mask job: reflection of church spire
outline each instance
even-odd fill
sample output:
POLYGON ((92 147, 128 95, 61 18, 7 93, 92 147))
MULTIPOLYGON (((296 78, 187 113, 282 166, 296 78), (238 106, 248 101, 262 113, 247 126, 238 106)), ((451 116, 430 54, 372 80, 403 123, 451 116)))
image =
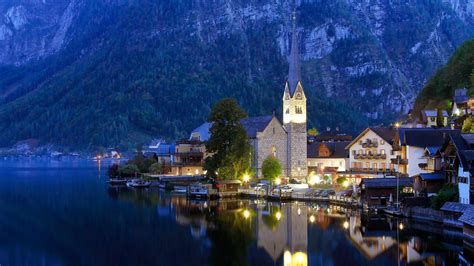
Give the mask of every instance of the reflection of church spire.
POLYGON ((288 84, 291 96, 296 89, 298 83, 301 79, 298 44, 298 38, 296 28, 296 10, 294 10, 292 14, 292 33, 291 46, 291 50, 289 58, 289 63, 288 84))

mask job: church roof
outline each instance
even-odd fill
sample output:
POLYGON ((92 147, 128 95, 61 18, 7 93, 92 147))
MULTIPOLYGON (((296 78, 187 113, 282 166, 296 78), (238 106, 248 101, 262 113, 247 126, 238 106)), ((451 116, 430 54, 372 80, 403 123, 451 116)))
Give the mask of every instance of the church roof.
POLYGON ((242 119, 241 122, 242 125, 246 131, 249 138, 256 138, 257 133, 260 132, 264 131, 267 126, 271 121, 274 117, 270 115, 268 116, 251 117, 242 119))
POLYGON ((301 72, 299 58, 298 39, 296 27, 296 16, 294 13, 292 16, 293 24, 292 33, 291 46, 291 50, 289 58, 289 63, 288 84, 290 95, 293 95, 297 87, 299 81, 301 81, 301 72))
MULTIPOLYGON (((274 116, 270 115, 266 116, 263 116, 243 118, 240 121, 246 132, 248 138, 256 138, 258 132, 264 131, 265 129, 272 120, 274 116)), ((207 141, 210 137, 210 130, 212 123, 206 122, 193 130, 192 134, 195 133, 200 133, 200 141, 207 141)))
POLYGON ((345 149, 345 147, 351 142, 349 141, 337 141, 333 142, 315 142, 308 144, 307 149, 307 154, 308 158, 349 158, 349 150, 345 149), (330 151, 330 155, 328 156, 319 156, 319 150, 321 146, 321 145, 325 145, 328 149, 330 151))

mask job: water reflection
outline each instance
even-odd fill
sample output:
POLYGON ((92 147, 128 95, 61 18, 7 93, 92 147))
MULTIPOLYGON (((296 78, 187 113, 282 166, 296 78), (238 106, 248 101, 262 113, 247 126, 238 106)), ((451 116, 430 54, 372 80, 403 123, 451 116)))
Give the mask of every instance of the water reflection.
MULTIPOLYGON (((329 261, 335 265, 344 265, 348 262, 360 264, 387 265, 404 265, 416 263, 426 265, 435 265, 458 262, 456 251, 450 252, 443 248, 444 242, 412 229, 409 221, 377 215, 364 214, 357 211, 334 206, 311 204, 301 202, 285 203, 268 202, 263 200, 244 200, 228 199, 217 201, 209 201, 189 200, 182 196, 168 194, 154 190, 136 190, 127 188, 108 195, 117 199, 129 200, 139 205, 148 204, 155 204, 159 216, 171 219, 181 226, 188 227, 192 238, 207 241, 210 247, 209 263, 213 265, 246 265, 250 263, 261 262, 277 265, 326 265, 329 261), (308 247, 313 239, 317 242, 315 246, 327 246, 319 250, 308 247), (337 257, 339 251, 351 255, 343 259, 337 257), (329 246, 337 247, 326 251, 329 246)), ((459 248, 459 241, 449 245, 459 248)))
POLYGON ((39 163, 33 165, 23 162, 15 168, 9 164, 4 166, 0 164, 0 201, 0 265, 7 265, 237 265, 405 265, 409 264, 428 265, 470 265, 473 252, 463 246, 462 235, 434 225, 390 218, 380 215, 369 215, 339 207, 301 202, 281 203, 254 200, 193 201, 179 195, 166 193, 153 189, 138 190, 119 187, 108 187, 103 176, 97 178, 98 165, 73 164, 73 166, 55 162, 48 168, 39 163))

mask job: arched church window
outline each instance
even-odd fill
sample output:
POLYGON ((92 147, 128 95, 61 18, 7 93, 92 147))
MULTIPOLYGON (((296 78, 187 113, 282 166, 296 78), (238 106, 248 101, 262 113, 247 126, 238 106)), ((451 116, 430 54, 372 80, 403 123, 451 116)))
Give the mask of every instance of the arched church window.
POLYGON ((289 108, 287 108, 285 112, 287 114, 291 113, 290 112, 289 108))
POLYGON ((276 153, 277 151, 275 146, 273 146, 271 150, 271 155, 274 157, 276 157, 276 153))
POLYGON ((295 106, 295 113, 298 114, 302 114, 302 110, 301 106, 295 106))
POLYGON ((299 91, 297 94, 296 92, 296 98, 297 100, 301 100, 302 99, 302 95, 299 91))

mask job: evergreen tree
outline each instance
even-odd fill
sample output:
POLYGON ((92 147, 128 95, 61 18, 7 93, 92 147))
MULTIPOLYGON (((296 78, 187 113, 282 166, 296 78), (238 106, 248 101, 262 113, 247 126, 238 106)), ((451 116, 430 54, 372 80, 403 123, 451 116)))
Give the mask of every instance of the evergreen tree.
POLYGON ((211 137, 206 143, 206 151, 212 155, 206 158, 205 163, 205 167, 207 171, 207 175, 214 178, 218 177, 222 179, 240 179, 241 176, 249 172, 251 167, 251 148, 247 138, 246 132, 239 120, 247 116, 238 104, 236 100, 231 98, 225 98, 215 104, 211 111, 208 121, 212 123, 210 130, 211 137))

